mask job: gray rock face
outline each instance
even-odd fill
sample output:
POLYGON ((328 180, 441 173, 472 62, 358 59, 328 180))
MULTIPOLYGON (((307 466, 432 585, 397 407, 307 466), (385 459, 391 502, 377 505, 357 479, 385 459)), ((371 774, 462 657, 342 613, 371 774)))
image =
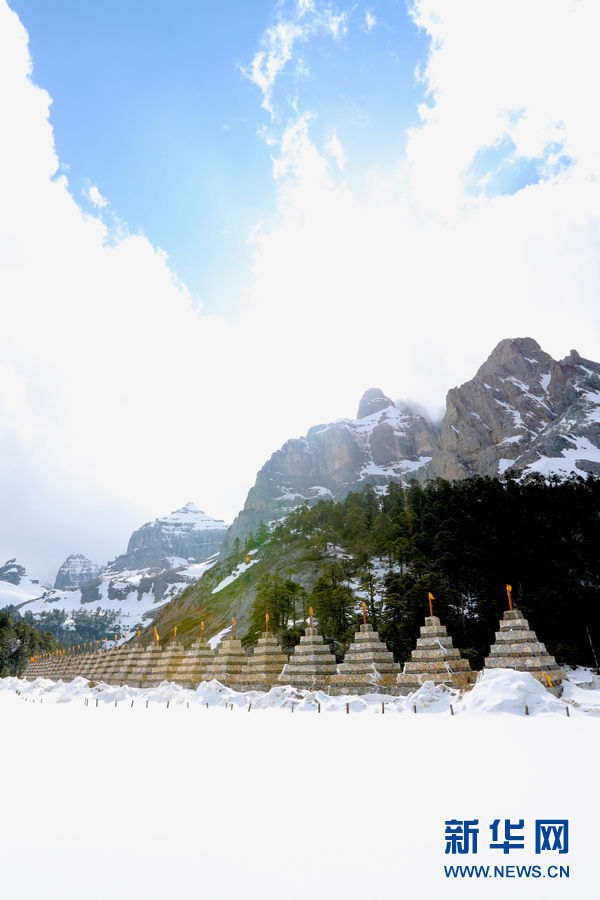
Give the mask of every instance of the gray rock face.
POLYGON ((366 391, 360 402, 357 414, 357 419, 361 419, 387 408, 395 405, 392 400, 385 395, 379 388, 373 388, 366 391))
POLYGON ((343 419, 333 423, 312 427, 304 437, 287 441, 280 450, 276 451, 258 473, 255 485, 249 492, 244 508, 235 520, 223 546, 223 553, 229 553, 237 536, 243 542, 249 533, 256 529, 261 520, 266 523, 282 517, 295 507, 305 502, 314 502, 321 498, 341 500, 351 491, 359 490, 367 483, 377 486, 385 485, 392 481, 406 481, 431 459, 437 436, 434 426, 422 416, 402 410, 378 389, 371 389, 361 398, 357 419, 343 419))
POLYGON ((94 563, 81 554, 72 554, 63 563, 59 569, 54 584, 55 589, 62 590, 78 589, 83 584, 97 577, 101 571, 101 566, 94 563))
POLYGON ((18 586, 26 575, 26 571, 24 567, 16 563, 16 558, 11 558, 4 565, 0 567, 0 581, 2 581, 18 586))
POLYGON ((213 519, 200 510, 192 503, 187 503, 184 507, 166 516, 147 523, 132 533, 126 553, 118 557, 107 566, 106 574, 114 574, 126 571, 142 570, 155 572, 165 569, 172 569, 190 562, 201 562, 218 551, 228 527, 224 521, 213 519))
POLYGON ((584 475, 588 472, 600 472, 600 364, 582 359, 575 350, 562 361, 554 361, 532 338, 516 338, 500 342, 472 380, 448 392, 446 411, 432 461, 419 474, 420 479, 439 477, 453 479, 474 475, 497 476, 511 468, 520 471, 565 475, 573 473, 584 475))

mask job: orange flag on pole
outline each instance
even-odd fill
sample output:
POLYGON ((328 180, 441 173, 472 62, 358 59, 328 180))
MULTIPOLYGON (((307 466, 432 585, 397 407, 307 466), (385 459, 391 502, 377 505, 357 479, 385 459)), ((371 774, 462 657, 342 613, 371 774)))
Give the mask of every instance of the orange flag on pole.
POLYGON ((428 596, 429 602, 430 616, 433 617, 433 613, 432 602, 435 599, 433 594, 429 591, 428 596))

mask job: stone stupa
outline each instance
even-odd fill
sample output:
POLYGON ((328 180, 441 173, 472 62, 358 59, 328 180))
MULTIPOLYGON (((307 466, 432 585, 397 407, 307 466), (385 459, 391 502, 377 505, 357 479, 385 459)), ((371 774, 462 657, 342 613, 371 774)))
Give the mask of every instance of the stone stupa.
POLYGON ((180 663, 177 680, 183 687, 194 688, 207 679, 207 673, 213 664, 215 656, 214 651, 204 636, 204 623, 202 621, 200 635, 189 647, 180 663))
POLYGON ((504 612, 503 618, 500 622, 500 630, 495 634, 496 642, 491 646, 489 655, 485 660, 484 669, 508 668, 528 672, 550 690, 556 693, 561 693, 561 683, 566 677, 566 672, 556 662, 555 658, 549 654, 544 644, 539 641, 535 632, 529 628, 529 624, 520 611, 512 607, 511 587, 507 584, 507 592, 510 608, 504 612))
POLYGON ((279 683, 284 684, 289 684, 297 688, 313 690, 327 690, 332 678, 337 672, 337 662, 328 645, 324 644, 322 635, 318 634, 317 630, 312 624, 312 607, 309 611, 309 626, 305 630, 305 635, 300 638, 300 643, 296 645, 288 663, 283 669, 279 677, 279 683))
POLYGON ((206 681, 216 679, 222 684, 236 688, 244 682, 247 665, 247 657, 242 647, 241 640, 234 637, 235 618, 232 618, 231 636, 224 638, 217 648, 216 653, 210 666, 206 672, 206 681))
POLYGON ((269 691, 272 686, 278 684, 278 679, 284 668, 288 663, 288 658, 275 637, 268 630, 268 613, 266 619, 266 631, 262 633, 252 653, 248 658, 247 668, 244 676, 246 680, 244 686, 246 690, 258 690, 269 691))
POLYGON ((429 594, 430 616, 425 618, 425 625, 420 628, 420 636, 417 640, 417 644, 411 655, 411 660, 406 662, 402 672, 398 675, 397 682, 400 693, 407 694, 418 689, 425 681, 431 681, 435 684, 443 684, 453 688, 464 689, 476 681, 476 673, 472 672, 468 660, 461 658, 460 651, 453 646, 452 638, 448 634, 445 626, 441 625, 440 619, 433 615, 432 601, 434 597, 429 594))
POLYGON ((399 666, 394 660, 392 654, 380 639, 378 633, 366 621, 366 608, 363 602, 363 623, 355 634, 354 641, 347 650, 344 660, 338 667, 338 672, 331 677, 329 692, 333 694, 362 694, 375 692, 390 693, 397 693, 397 677, 399 673, 399 666))

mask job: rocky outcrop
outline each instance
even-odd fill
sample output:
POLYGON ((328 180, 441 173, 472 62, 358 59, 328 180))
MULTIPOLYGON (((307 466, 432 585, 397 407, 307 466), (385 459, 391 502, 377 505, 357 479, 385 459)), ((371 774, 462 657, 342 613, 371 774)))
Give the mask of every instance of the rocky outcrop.
POLYGON ((54 584, 55 589, 60 590, 70 590, 78 588, 87 582, 98 577, 101 571, 101 566, 94 563, 81 554, 72 554, 63 563, 59 569, 54 584))
POLYGON ((373 414, 395 405, 392 400, 385 395, 379 388, 371 388, 366 391, 360 401, 356 419, 362 419, 373 414))
POLYGON ((512 468, 518 471, 564 474, 594 472, 600 475, 600 364, 583 359, 574 350, 564 360, 556 361, 531 338, 516 338, 500 342, 472 380, 448 392, 445 416, 432 461, 419 474, 420 480, 435 477, 454 479, 473 475, 496 476, 512 468))
POLYGON ((16 557, 8 560, 4 565, 0 567, 0 581, 2 581, 18 586, 26 576, 26 572, 25 568, 16 562, 16 557))
POLYGON ((156 572, 185 565, 191 562, 199 563, 218 552, 228 527, 224 521, 211 518, 192 503, 187 503, 185 506, 168 515, 147 523, 131 534, 126 553, 116 558, 107 568, 107 574, 114 574, 126 571, 145 571, 156 572))
POLYGON ((356 419, 342 419, 332 423, 312 427, 304 437, 287 441, 260 470, 243 507, 224 541, 223 552, 230 552, 236 537, 243 541, 262 521, 266 523, 284 516, 295 507, 305 502, 311 503, 323 498, 341 500, 351 491, 360 490, 367 483, 377 486, 387 485, 391 481, 406 481, 430 460, 437 437, 435 426, 421 415, 402 409, 378 389, 370 389, 362 396, 356 419))

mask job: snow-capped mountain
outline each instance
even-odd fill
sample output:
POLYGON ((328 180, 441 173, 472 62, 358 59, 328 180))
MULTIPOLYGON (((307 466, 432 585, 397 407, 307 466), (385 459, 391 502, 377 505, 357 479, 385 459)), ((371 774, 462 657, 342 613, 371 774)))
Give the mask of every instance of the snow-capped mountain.
POLYGON ((393 481, 406 481, 431 460, 437 437, 433 424, 421 415, 393 401, 380 390, 372 388, 363 395, 355 419, 342 419, 332 423, 312 427, 305 436, 287 441, 280 450, 276 451, 257 474, 256 483, 250 490, 243 509, 234 522, 223 547, 224 553, 231 548, 236 537, 242 540, 262 521, 268 522, 283 516, 299 504, 325 498, 339 500, 368 483, 380 486, 393 481))
POLYGON ((519 471, 558 475, 600 473, 600 364, 583 359, 574 349, 564 360, 556 361, 531 338, 516 338, 500 342, 472 380, 448 392, 446 412, 431 463, 423 470, 422 477, 459 478, 474 475, 496 476, 512 468, 519 471))
POLYGON ((129 540, 126 553, 117 557, 107 568, 107 573, 111 574, 134 570, 156 571, 201 562, 216 553, 219 549, 228 526, 223 520, 213 519, 189 501, 185 506, 166 516, 155 519, 133 532, 129 540))
POLYGON ((60 568, 54 588, 29 579, 23 566, 10 559, 0 570, 0 607, 16 606, 20 614, 31 613, 41 626, 51 630, 66 629, 90 637, 102 636, 106 633, 130 631, 147 623, 159 607, 176 597, 210 567, 228 527, 223 521, 209 517, 191 502, 182 508, 146 524, 132 533, 126 552, 101 569, 81 555, 70 556, 60 568))
POLYGON ((362 397, 356 419, 345 419, 311 428, 305 437, 289 440, 263 466, 224 542, 223 553, 230 551, 237 536, 242 540, 262 521, 266 523, 280 518, 299 504, 325 498, 339 499, 370 482, 374 486, 416 478, 420 483, 439 476, 450 480, 476 475, 498 476, 510 469, 547 475, 600 474, 600 364, 584 359, 574 350, 564 359, 556 362, 532 337, 501 340, 471 381, 448 391, 445 415, 439 430, 426 418, 387 397, 379 389, 371 389, 362 397))
POLYGON ((66 559, 58 570, 54 585, 55 589, 72 589, 80 587, 82 584, 95 578, 100 574, 102 567, 94 563, 81 554, 73 554, 66 559))

